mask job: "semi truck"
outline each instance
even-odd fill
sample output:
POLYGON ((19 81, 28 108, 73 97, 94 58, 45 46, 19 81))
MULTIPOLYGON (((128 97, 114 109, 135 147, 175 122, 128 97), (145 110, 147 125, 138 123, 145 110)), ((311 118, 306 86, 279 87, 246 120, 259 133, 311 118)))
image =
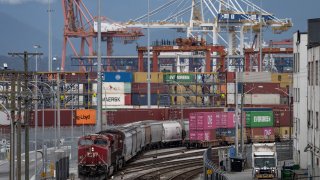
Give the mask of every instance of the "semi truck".
POLYGON ((272 179, 278 177, 277 164, 277 159, 276 144, 274 143, 254 143, 252 146, 252 156, 253 178, 258 179, 264 179, 268 178, 272 179))

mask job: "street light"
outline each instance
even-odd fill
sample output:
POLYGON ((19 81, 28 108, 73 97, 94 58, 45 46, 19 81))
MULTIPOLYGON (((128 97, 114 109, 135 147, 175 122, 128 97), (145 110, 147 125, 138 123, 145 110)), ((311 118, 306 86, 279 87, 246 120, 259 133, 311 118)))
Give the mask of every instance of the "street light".
MULTIPOLYGON (((40 94, 43 102, 42 103, 42 137, 43 135, 42 140, 42 148, 44 151, 44 97, 42 92, 40 91, 40 94)), ((35 131, 35 144, 38 144, 36 143, 37 141, 37 134, 38 122, 37 123, 38 119, 38 109, 39 108, 35 107, 36 114, 35 131)), ((28 83, 37 89, 35 90, 40 90, 37 85, 30 83, 28 83)), ((35 162, 36 162, 35 164, 37 165, 37 156, 36 154, 37 148, 36 146, 35 153, 35 162)), ((45 172, 44 160, 43 162, 43 169, 45 173, 46 171, 45 172)), ((36 165, 35 168, 35 172, 36 173, 37 167, 36 165)), ((36 97, 38 98, 38 94, 36 94, 36 97)), ((36 105, 37 107, 38 103, 36 103, 36 105)), ((36 102, 38 101, 38 99, 37 98, 36 102)), ((37 174, 35 174, 35 176, 36 177, 38 176, 36 176, 37 174)))
POLYGON ((257 88, 263 88, 263 86, 257 86, 253 87, 247 91, 245 93, 244 90, 244 84, 242 84, 241 102, 240 120, 241 124, 240 122, 241 131, 240 135, 241 139, 241 149, 242 157, 244 157, 244 136, 243 138, 244 134, 244 130, 243 109, 244 99, 244 95, 247 94, 257 88))

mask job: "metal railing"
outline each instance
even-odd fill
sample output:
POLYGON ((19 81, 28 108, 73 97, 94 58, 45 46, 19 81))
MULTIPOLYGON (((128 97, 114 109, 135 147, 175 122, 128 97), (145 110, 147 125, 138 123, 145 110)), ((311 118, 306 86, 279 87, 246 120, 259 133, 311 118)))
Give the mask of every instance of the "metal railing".
POLYGON ((204 153, 203 155, 204 171, 204 180, 228 180, 227 176, 225 175, 225 171, 222 170, 219 165, 215 164, 212 159, 212 150, 210 146, 204 153))

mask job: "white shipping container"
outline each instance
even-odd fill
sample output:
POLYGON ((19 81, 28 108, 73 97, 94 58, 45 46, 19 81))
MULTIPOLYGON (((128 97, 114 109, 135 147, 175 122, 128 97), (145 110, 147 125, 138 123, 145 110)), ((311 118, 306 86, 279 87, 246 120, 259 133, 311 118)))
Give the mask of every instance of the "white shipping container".
MULTIPOLYGON (((131 83, 117 82, 103 82, 102 85, 102 93, 105 94, 118 94, 131 93, 131 83)), ((93 84, 93 91, 96 92, 97 92, 97 83, 93 84)))
MULTIPOLYGON (((109 108, 119 106, 124 106, 125 104, 125 95, 123 94, 102 94, 102 108, 109 108)), ((92 105, 95 106, 97 105, 97 98, 96 96, 92 96, 92 105)))
MULTIPOLYGON (((74 105, 75 106, 79 104, 80 105, 84 104, 83 103, 83 100, 85 98, 81 95, 77 96, 79 95, 74 95, 74 96, 73 100, 71 100, 64 104, 67 105, 71 105, 69 106, 74 105)), ((68 98, 68 97, 69 96, 65 97, 68 98)))
POLYGON ((280 104, 280 94, 252 94, 252 104, 280 104))
POLYGON ((82 93, 83 93, 83 84, 67 83, 63 85, 64 89, 64 92, 75 93, 79 93, 77 92, 82 93))
POLYGON ((271 73, 269 72, 239 72, 238 75, 238 82, 272 82, 271 77, 271 73))
POLYGON ((235 83, 227 83, 227 93, 235 93, 235 83))
MULTIPOLYGON (((227 104, 235 104, 235 94, 227 94, 227 104)), ((252 104, 252 95, 250 94, 245 94, 244 97, 243 103, 246 104, 252 104)), ((238 94, 238 104, 241 104, 241 94, 238 94)))

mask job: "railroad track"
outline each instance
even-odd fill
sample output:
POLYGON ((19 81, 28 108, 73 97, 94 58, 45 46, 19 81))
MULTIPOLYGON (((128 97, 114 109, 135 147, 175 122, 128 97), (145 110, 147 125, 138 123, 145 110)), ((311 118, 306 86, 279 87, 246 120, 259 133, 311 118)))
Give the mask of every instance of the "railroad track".
MULTIPOLYGON (((202 173, 203 169, 203 154, 205 149, 201 150, 185 150, 183 154, 181 150, 173 150, 167 149, 166 151, 162 149, 162 151, 158 153, 151 152, 145 155, 142 154, 139 158, 139 160, 133 161, 125 165, 125 167, 114 175, 114 180, 120 180, 124 179, 133 180, 151 180, 155 179, 172 180, 179 180, 184 179, 189 180, 197 176, 202 173), (157 158, 153 158, 156 154, 157 158)), ((218 156, 218 149, 212 149, 212 158, 214 163, 218 164, 219 157, 218 156)))
MULTIPOLYGON (((160 179, 159 177, 160 175, 163 176, 168 173, 171 173, 180 170, 192 167, 198 166, 202 166, 203 163, 201 161, 197 161, 199 162, 189 163, 182 165, 180 164, 179 166, 175 165, 163 168, 156 168, 149 171, 148 172, 133 178, 130 180, 147 180, 160 179)), ((166 179, 165 177, 164 179, 166 179)))
POLYGON ((196 167, 189 169, 186 170, 188 171, 184 171, 175 175, 168 179, 169 180, 190 180, 194 178, 198 175, 202 173, 203 171, 203 166, 198 166, 200 167, 196 167))

